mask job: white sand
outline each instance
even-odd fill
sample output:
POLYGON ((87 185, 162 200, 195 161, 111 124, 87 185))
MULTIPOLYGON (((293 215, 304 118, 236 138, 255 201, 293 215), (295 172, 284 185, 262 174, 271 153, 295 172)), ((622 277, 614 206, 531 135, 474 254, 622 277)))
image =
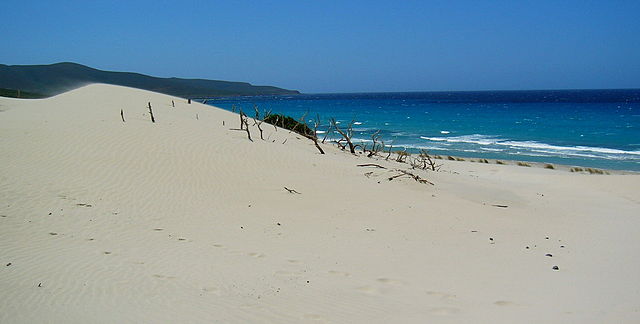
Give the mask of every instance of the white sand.
MULTIPOLYGON (((265 125, 265 142, 252 127, 253 143, 241 132, 228 129, 240 126, 236 114, 161 94, 110 85, 91 85, 45 100, 0 99, 0 323, 580 323, 640 323, 640 175, 590 175, 538 168, 445 161, 441 172, 415 171, 436 185, 420 184, 406 177, 387 182, 388 171, 355 166, 373 160, 348 154, 326 145, 327 155, 320 155, 308 139, 265 125), (151 101, 157 123, 151 124, 145 105, 151 101), (120 120, 120 109, 124 110, 126 124, 120 120), (285 186, 302 194, 287 193, 285 186)), ((401 168, 407 165, 381 161, 384 166, 401 168)))

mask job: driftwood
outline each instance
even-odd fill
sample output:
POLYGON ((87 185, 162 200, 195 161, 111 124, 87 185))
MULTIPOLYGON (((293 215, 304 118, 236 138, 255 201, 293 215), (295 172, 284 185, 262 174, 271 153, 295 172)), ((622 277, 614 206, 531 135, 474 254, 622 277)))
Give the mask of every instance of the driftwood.
POLYGON ((264 140, 263 135, 263 130, 261 126, 264 121, 264 119, 270 115, 272 111, 267 111, 261 119, 260 114, 260 112, 257 106, 258 105, 254 105, 255 116, 254 121, 254 126, 258 126, 257 127, 260 133, 260 137, 263 141, 264 140))
POLYGON ((380 138, 380 130, 377 130, 377 131, 373 133, 371 137, 373 143, 371 149, 369 150, 366 149, 366 145, 364 145, 363 150, 366 154, 367 152, 367 157, 371 157, 378 154, 380 151, 384 149, 384 144, 380 145, 378 142, 380 138))
MULTIPOLYGON (((400 169, 393 169, 392 172, 399 172, 399 174, 394 175, 388 178, 389 182, 390 181, 403 176, 408 176, 420 183, 433 185, 435 184, 431 182, 426 179, 422 178, 419 176, 408 171, 400 169)), ((374 167, 384 169, 389 169, 385 167, 378 164, 372 163, 367 163, 365 164, 360 164, 356 166, 361 167, 374 167)), ((368 176, 366 173, 365 176, 369 177, 372 173, 368 173, 368 176)))
POLYGON ((286 187, 283 188, 289 192, 289 193, 296 194, 302 194, 294 189, 290 189, 286 187))
MULTIPOLYGON (((248 119, 248 118, 240 109, 239 117, 240 115, 240 128, 232 128, 229 130, 240 131, 245 131, 247 134, 249 140, 253 142, 249 128, 248 119)), ((224 126, 224 122, 223 120, 223 124, 224 126)))
POLYGON ((437 164, 436 163, 428 153, 426 150, 422 149, 419 154, 417 158, 413 159, 411 162, 412 168, 425 169, 430 169, 433 171, 437 171, 440 169, 441 165, 437 164))
MULTIPOLYGON (((356 154, 355 149, 357 146, 352 143, 353 129, 352 130, 353 122, 353 121, 350 122, 345 131, 341 130, 337 125, 337 123, 333 117, 330 121, 331 126, 341 135, 346 142, 346 145, 350 146, 349 147, 350 153, 355 154, 356 154)), ((344 149, 344 145, 340 148, 344 149)))
POLYGON ((318 127, 320 124, 320 118, 318 114, 314 123, 313 131, 313 135, 308 135, 304 134, 302 135, 311 140, 312 140, 316 148, 319 150, 320 154, 325 154, 324 150, 321 148, 318 142, 317 131, 318 127))
POLYGON ((388 169, 387 168, 382 166, 378 164, 370 163, 366 163, 368 164, 360 164, 356 166, 361 167, 368 167, 370 166, 384 169, 388 169))
POLYGON ((412 178, 418 182, 421 183, 433 185, 435 184, 431 182, 426 179, 422 178, 419 176, 412 173, 411 172, 399 169, 394 170, 401 173, 401 174, 393 176, 387 179, 390 181, 396 178, 403 176, 408 176, 412 178))
POLYGON ((123 109, 121 109, 120 113, 122 121, 123 122, 125 122, 124 114, 123 113, 123 109))
POLYGON ((329 127, 325 133, 324 138, 323 136, 322 143, 324 144, 330 132, 332 132, 332 127, 330 124, 329 127))
POLYGON ((150 115, 150 116, 152 123, 155 123, 155 119, 153 114, 152 107, 150 102, 148 102, 148 108, 150 115))

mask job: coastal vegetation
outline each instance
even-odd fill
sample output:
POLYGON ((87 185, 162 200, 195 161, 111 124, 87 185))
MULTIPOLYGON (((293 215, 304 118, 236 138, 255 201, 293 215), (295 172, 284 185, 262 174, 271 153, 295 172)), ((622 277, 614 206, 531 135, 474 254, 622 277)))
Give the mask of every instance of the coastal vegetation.
POLYGON ((12 89, 0 88, 0 96, 3 97, 21 98, 28 99, 37 99, 46 97, 47 96, 37 93, 31 92, 12 89))

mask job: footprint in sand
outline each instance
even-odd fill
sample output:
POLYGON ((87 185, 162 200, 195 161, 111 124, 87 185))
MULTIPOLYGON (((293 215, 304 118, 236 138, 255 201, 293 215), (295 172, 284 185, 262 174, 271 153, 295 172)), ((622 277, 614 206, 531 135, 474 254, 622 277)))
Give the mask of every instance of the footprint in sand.
POLYGON ((219 288, 212 286, 206 286, 208 287, 203 287, 202 290, 203 292, 210 293, 217 295, 221 295, 221 291, 219 288))
POLYGON ((400 285, 405 283, 403 282, 398 280, 386 278, 378 278, 377 281, 384 284, 395 285, 400 285))
POLYGON ((351 275, 350 273, 339 271, 338 271, 331 270, 327 272, 332 275, 346 277, 350 277, 351 275))
POLYGON ((274 274, 277 276, 288 277, 297 278, 302 277, 303 274, 302 273, 298 271, 294 272, 290 271, 285 271, 279 270, 281 271, 276 271, 274 274))
POLYGON ((436 307, 429 309, 429 314, 444 316, 453 315, 460 313, 460 309, 452 307, 436 307))
POLYGON ((368 294, 377 294, 378 292, 378 291, 375 287, 369 286, 360 286, 362 287, 357 287, 356 289, 361 292, 368 294))
POLYGON ((261 258, 265 257, 265 255, 261 253, 257 253, 253 252, 252 253, 248 253, 247 255, 255 258, 261 258))
POLYGON ((305 314, 303 317, 303 319, 316 321, 321 322, 326 322, 327 319, 323 316, 318 314, 305 314))
POLYGON ((177 277, 171 276, 166 276, 158 274, 155 274, 152 276, 160 279, 174 279, 177 277))
POLYGON ((438 297, 442 299, 447 300, 455 299, 456 297, 456 295, 450 294, 445 292, 431 291, 426 291, 427 295, 432 295, 430 296, 438 297))
POLYGON ((514 306, 518 304, 508 301, 501 301, 503 300, 494 302, 494 305, 501 306, 514 306))

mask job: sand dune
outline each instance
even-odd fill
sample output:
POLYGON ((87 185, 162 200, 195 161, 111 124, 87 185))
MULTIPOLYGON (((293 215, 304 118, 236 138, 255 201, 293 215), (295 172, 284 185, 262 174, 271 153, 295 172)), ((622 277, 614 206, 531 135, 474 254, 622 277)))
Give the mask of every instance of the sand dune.
MULTIPOLYGON (((229 129, 240 126, 237 114, 161 94, 117 86, 94 84, 45 100, 0 99, 0 323, 554 323, 636 323, 640 321, 639 245, 640 175, 590 175, 538 168, 445 161, 440 172, 414 171, 436 185, 425 185, 405 177, 388 182, 389 170, 355 166, 373 161, 326 146, 327 155, 320 155, 309 140, 270 125, 265 127, 264 142, 252 127, 253 143, 242 132, 229 129), (157 123, 151 123, 146 103, 151 103, 157 123), (126 122, 119 119, 122 108, 126 122), (284 187, 300 192, 290 194, 284 187)), ((390 168, 408 167, 394 162, 374 161, 390 168)))

